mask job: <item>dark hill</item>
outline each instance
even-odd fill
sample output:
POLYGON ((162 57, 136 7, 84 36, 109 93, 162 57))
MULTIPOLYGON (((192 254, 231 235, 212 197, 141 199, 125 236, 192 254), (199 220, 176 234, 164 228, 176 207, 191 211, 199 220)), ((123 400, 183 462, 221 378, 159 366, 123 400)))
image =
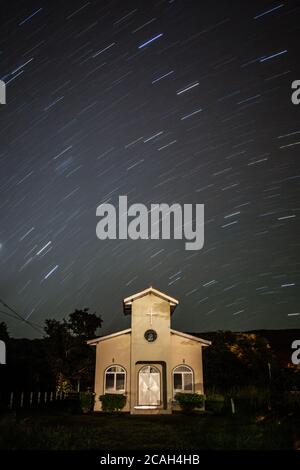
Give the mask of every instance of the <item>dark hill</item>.
MULTIPOLYGON (((255 334, 261 336, 267 339, 273 351, 276 355, 279 361, 282 366, 286 366, 290 362, 291 358, 292 350, 291 346, 294 340, 299 339, 300 341, 300 328, 298 329, 269 330, 258 330, 244 331, 240 333, 244 333, 255 334)), ((203 333, 190 333, 193 335, 205 339, 209 340, 213 342, 215 336, 218 332, 207 332, 203 333)))

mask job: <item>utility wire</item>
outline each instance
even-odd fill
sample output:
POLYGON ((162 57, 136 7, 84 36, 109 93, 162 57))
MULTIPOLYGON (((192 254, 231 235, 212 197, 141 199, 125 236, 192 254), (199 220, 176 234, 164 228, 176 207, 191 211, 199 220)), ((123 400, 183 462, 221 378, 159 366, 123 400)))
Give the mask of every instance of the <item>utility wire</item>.
MULTIPOLYGON (((26 321, 25 319, 23 320, 22 320, 14 314, 6 312, 7 311, 0 310, 0 314, 1 313, 14 319, 20 321, 26 321)), ((38 324, 34 322, 29 322, 27 321, 27 323, 31 323, 30 327, 31 325, 35 325, 39 328, 42 329, 41 325, 38 324)))
MULTIPOLYGON (((7 314, 8 316, 12 316, 12 317, 20 321, 24 322, 30 326, 36 331, 40 334, 41 333, 43 333, 43 330, 41 326, 37 324, 35 324, 27 320, 17 312, 1 299, 0 298, 0 303, 6 308, 10 310, 15 316, 7 314)), ((5 313, 5 312, 2 311, 2 313, 5 313)))

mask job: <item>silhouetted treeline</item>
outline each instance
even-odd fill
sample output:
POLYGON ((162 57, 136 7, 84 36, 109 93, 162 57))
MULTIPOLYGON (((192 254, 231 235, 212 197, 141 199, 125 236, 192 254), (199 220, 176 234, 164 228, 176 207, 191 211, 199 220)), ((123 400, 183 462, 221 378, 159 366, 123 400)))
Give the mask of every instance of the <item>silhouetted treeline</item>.
POLYGON ((89 313, 88 309, 76 310, 65 319, 61 321, 50 319, 45 321, 45 336, 40 339, 18 339, 10 338, 6 326, 2 321, 0 325, 0 339, 5 340, 7 351, 7 364, 0 366, 0 391, 42 391, 58 389, 62 391, 67 391, 71 389, 79 389, 84 390, 92 386, 94 377, 95 353, 94 348, 87 346, 86 340, 95 337, 97 330, 101 327, 102 319, 94 313, 89 313))
POLYGON ((300 366, 292 363, 291 358, 293 350, 290 346, 294 340, 300 337, 300 330, 259 330, 241 333, 228 331, 210 332, 198 334, 193 334, 212 341, 212 345, 204 350, 204 371, 206 388, 215 388, 222 392, 232 388, 253 385, 261 387, 271 387, 280 390, 300 390, 300 366))

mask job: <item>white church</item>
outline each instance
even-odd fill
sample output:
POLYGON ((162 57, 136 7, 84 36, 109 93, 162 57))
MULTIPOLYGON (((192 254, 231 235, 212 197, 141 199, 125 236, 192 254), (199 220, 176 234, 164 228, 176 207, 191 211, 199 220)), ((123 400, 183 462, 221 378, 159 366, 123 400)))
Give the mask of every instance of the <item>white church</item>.
POLYGON ((176 406, 174 399, 177 392, 204 394, 202 350, 211 344, 209 341, 175 330, 171 328, 171 318, 178 304, 178 300, 151 287, 123 299, 123 305, 124 315, 131 315, 131 328, 117 332, 88 341, 89 345, 96 347, 95 385, 95 411, 101 411, 101 403, 98 396, 108 393, 124 394, 127 398, 123 411, 129 412, 133 414, 171 413, 176 406))

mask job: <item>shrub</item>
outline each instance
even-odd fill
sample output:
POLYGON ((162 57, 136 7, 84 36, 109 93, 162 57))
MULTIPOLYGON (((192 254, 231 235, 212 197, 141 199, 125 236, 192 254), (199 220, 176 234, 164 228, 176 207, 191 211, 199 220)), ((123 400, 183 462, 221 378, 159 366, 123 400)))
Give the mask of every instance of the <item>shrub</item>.
POLYGON ((92 411, 93 411, 94 399, 94 394, 90 392, 81 392, 79 396, 81 407, 83 413, 88 413, 92 411))
POLYGON ((253 412, 262 412, 268 410, 270 402, 270 394, 268 389, 264 389, 253 386, 249 386, 239 389, 235 389, 231 391, 230 395, 234 400, 236 407, 237 413, 242 412, 246 413, 253 412))
POLYGON ((179 404, 182 410, 187 413, 191 413, 195 408, 199 408, 203 407, 204 401, 204 395, 200 395, 196 393, 178 393, 175 395, 175 399, 179 404))
POLYGON ((215 393, 209 395, 208 396, 205 402, 205 406, 206 410, 216 413, 219 413, 223 411, 225 402, 225 399, 223 395, 215 393))
POLYGON ((100 402, 101 400, 102 406, 102 410, 108 412, 121 411, 119 410, 123 409, 126 403, 126 396, 122 394, 104 394, 99 397, 100 402))

